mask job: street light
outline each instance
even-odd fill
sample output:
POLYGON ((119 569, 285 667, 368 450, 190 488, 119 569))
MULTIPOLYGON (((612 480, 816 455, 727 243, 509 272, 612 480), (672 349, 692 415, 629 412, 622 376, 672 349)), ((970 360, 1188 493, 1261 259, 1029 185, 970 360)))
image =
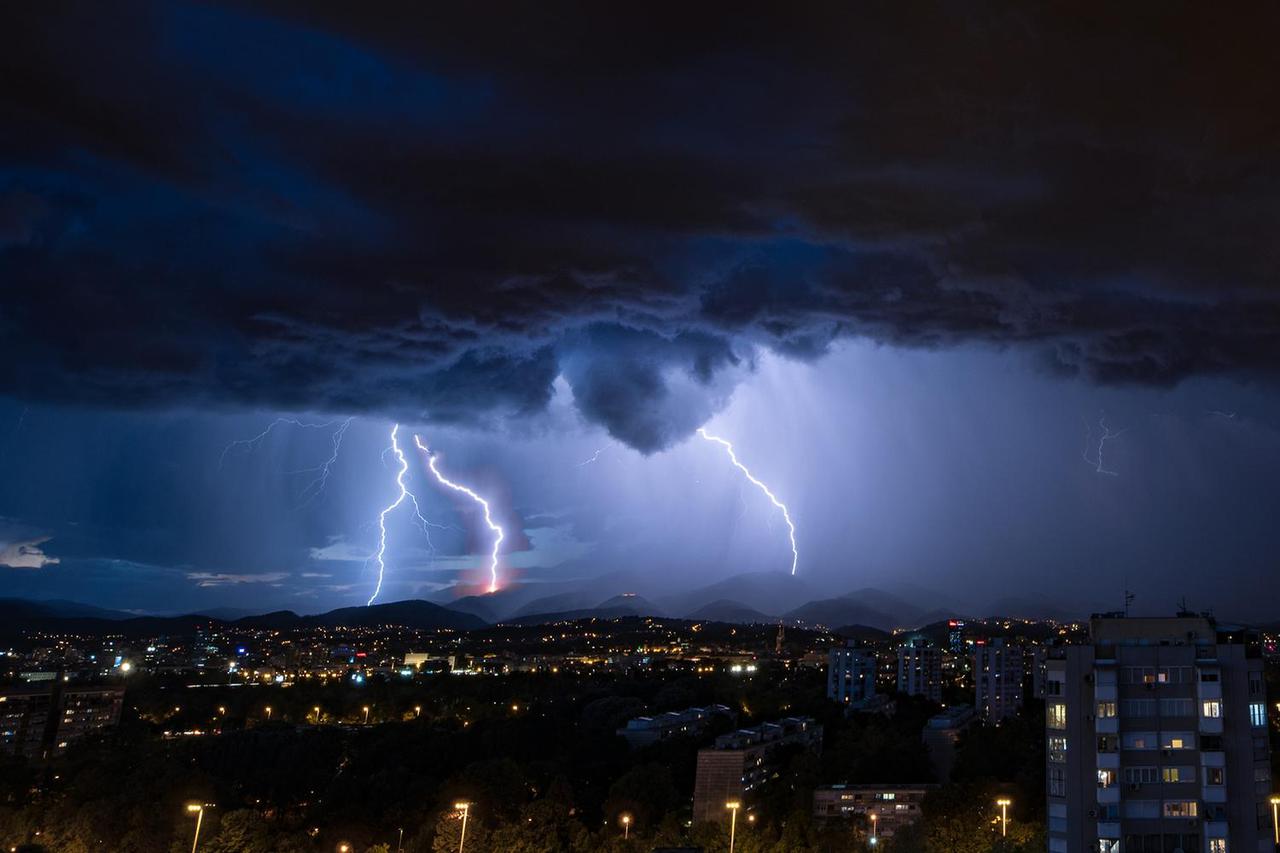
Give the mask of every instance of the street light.
POLYGON ((871 830, 869 842, 872 846, 878 845, 877 825, 878 815, 875 811, 870 813, 871 830))
POLYGON ((414 706, 415 715, 415 719, 419 718, 422 710, 420 705, 414 706))
POLYGON ((1012 803, 1010 799, 1006 798, 1001 798, 996 800, 996 804, 1001 807, 1001 819, 1002 837, 1007 837, 1007 826, 1008 824, 1007 809, 1012 803))
POLYGON ((461 801, 454 804, 455 810, 461 811, 462 823, 459 846, 459 853, 462 853, 464 847, 465 841, 466 826, 469 812, 469 802, 461 801))
POLYGON ((352 848, 350 844, 346 842, 340 842, 337 848, 338 853, 351 853, 352 848))
POLYGON ((728 801, 725 805, 727 809, 731 811, 731 830, 729 848, 729 853, 733 853, 735 841, 736 827, 736 815, 741 806, 740 801, 728 801))
POLYGON ((315 718, 316 724, 319 725, 321 718, 321 710, 319 706, 314 706, 313 711, 315 718))
POLYGON ((404 828, 398 828, 399 835, 397 847, 397 853, 401 853, 402 849, 403 836, 404 828))
POLYGON ((629 814, 622 814, 620 820, 624 828, 624 840, 629 839, 629 826, 632 819, 629 814))
POLYGON ((195 833, 193 838, 192 853, 196 852, 201 827, 204 808, 202 804, 196 803, 190 803, 186 805, 186 810, 189 815, 194 814, 196 817, 195 833))
POLYGON ((265 713, 268 720, 270 720, 271 716, 272 710, 271 706, 265 706, 265 713))
POLYGON ((363 706, 364 718, 364 724, 367 725, 369 720, 370 706, 366 705, 367 706, 363 706))
POLYGON ((1277 847, 1280 847, 1280 796, 1273 796, 1268 800, 1272 806, 1273 814, 1273 824, 1274 842, 1277 847))

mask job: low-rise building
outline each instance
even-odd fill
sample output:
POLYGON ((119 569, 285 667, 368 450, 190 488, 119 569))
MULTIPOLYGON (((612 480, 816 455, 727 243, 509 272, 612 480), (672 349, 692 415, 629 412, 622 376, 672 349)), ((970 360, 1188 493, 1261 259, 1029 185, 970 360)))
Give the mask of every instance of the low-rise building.
POLYGON ((810 717, 792 717, 729 733, 717 738, 713 747, 702 749, 698 751, 693 806, 694 821, 717 821, 723 818, 726 803, 732 801, 741 802, 765 781, 784 768, 780 766, 781 748, 794 745, 817 753, 821 750, 823 729, 810 717))
POLYGON ((861 784, 857 785, 835 785, 821 786, 814 790, 813 814, 816 819, 852 819, 864 822, 864 831, 877 837, 891 838, 898 829, 919 819, 921 815, 921 805, 927 793, 938 786, 932 784, 890 785, 861 784))
POLYGON ((617 734, 627 740, 630 747, 638 748, 676 737, 696 737, 703 733, 713 718, 720 717, 730 720, 731 725, 736 724, 737 714, 725 705, 712 705, 704 707, 695 707, 676 712, 668 712, 651 716, 642 716, 629 720, 625 726, 617 730, 617 734))

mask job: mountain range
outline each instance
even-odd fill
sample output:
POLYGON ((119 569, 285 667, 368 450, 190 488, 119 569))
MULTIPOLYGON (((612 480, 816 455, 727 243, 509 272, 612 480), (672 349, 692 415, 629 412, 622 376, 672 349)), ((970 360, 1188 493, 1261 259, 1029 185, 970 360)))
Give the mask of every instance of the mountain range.
MULTIPOLYGON (((39 601, 0 598, 0 633, 56 624, 71 630, 93 631, 109 625, 113 630, 134 635, 189 632, 199 625, 212 623, 267 628, 298 628, 345 625, 360 626, 396 624, 414 628, 469 630, 500 623, 527 624, 593 617, 602 618, 636 615, 741 623, 778 623, 838 629, 889 631, 895 628, 913 628, 965 616, 961 611, 945 606, 941 595, 905 587, 894 593, 868 586, 825 598, 804 579, 777 573, 744 573, 695 589, 674 593, 658 588, 644 574, 614 573, 594 578, 512 585, 492 594, 406 601, 344 608, 305 616, 289 610, 250 615, 228 608, 175 616, 140 615, 61 600, 39 601)), ((1004 600, 995 603, 986 613, 1033 618, 1069 618, 1070 614, 1032 602, 1004 600)))

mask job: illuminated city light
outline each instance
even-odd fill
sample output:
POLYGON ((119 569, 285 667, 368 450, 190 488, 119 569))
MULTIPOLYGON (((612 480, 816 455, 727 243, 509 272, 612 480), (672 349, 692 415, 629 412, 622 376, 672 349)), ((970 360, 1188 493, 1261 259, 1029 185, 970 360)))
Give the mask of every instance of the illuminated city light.
POLYGON ((740 470, 749 481, 764 493, 775 507, 781 511, 788 529, 792 559, 790 574, 795 576, 798 563, 798 551, 795 533, 795 527, 789 514, 788 508, 775 496, 765 484, 752 475, 749 469, 739 461, 730 442, 722 438, 709 434, 705 429, 699 428, 698 433, 701 437, 708 441, 720 444, 724 447, 733 465, 740 470))

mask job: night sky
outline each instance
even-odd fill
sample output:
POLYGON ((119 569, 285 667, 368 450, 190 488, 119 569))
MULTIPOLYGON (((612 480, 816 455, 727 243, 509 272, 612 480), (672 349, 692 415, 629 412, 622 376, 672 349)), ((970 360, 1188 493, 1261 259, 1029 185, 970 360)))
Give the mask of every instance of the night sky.
POLYGON ((732 439, 740 459, 786 503, 798 528, 798 581, 821 597, 872 586, 979 612, 1001 598, 1048 602, 1063 610, 1118 609, 1127 584, 1141 612, 1170 612, 1178 599, 1241 619, 1275 619, 1280 545, 1280 282, 1280 6, 1232 17, 1206 4, 900 4, 387 4, 376 12, 350 4, 83 3, 7 8, 0 49, 0 594, 159 612, 214 608, 317 610, 366 602, 375 585, 379 511, 398 495, 390 429, 397 422, 430 542, 405 504, 387 517, 387 579, 379 600, 442 596, 483 584, 490 537, 473 502, 434 483, 410 437, 419 434, 447 475, 488 497, 505 532, 502 581, 552 582, 629 572, 659 590, 695 587, 745 572, 787 572, 791 557, 781 516, 696 429, 732 439))

